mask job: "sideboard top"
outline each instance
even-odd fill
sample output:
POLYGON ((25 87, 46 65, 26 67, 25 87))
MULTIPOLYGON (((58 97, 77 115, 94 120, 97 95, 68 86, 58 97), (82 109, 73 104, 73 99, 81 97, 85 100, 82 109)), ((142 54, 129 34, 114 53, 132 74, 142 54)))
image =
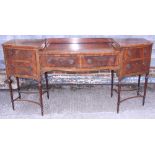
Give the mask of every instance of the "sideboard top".
POLYGON ((120 46, 121 47, 131 47, 140 46, 149 45, 153 43, 145 39, 141 38, 126 38, 124 39, 114 39, 120 46))
MULTIPOLYGON (((61 47, 60 44, 64 44, 64 46, 69 46, 66 44, 82 44, 79 46, 83 47, 82 46, 84 47, 84 44, 105 44, 113 45, 113 43, 118 47, 129 47, 142 46, 151 44, 153 43, 145 39, 141 38, 131 38, 121 39, 103 38, 50 38, 46 39, 23 39, 11 40, 7 42, 6 42, 2 45, 9 47, 23 47, 35 49, 43 49, 45 46, 46 45, 50 47, 47 49, 50 49, 58 47, 58 43, 60 48, 61 47)), ((88 45, 90 46, 92 45, 88 45)), ((100 46, 102 45, 98 45, 100 46)), ((63 45, 62 46, 63 48, 63 45)))
POLYGON ((46 52, 49 53, 47 52, 54 54, 54 53, 61 54, 68 53, 72 54, 77 53, 94 53, 94 54, 99 52, 103 53, 101 52, 107 53, 111 52, 115 52, 115 50, 112 46, 103 44, 90 44, 86 43, 88 44, 51 44, 45 49, 42 50, 46 52))
POLYGON ((37 49, 44 48, 45 44, 45 40, 41 39, 17 39, 15 40, 11 40, 4 43, 3 45, 9 47, 19 47, 19 46, 31 48, 37 49))

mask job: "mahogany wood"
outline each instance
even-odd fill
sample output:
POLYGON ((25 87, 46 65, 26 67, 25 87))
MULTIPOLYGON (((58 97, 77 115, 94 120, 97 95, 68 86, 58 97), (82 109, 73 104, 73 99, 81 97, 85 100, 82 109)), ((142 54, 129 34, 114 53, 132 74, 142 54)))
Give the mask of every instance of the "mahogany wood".
POLYGON ((117 75, 119 80, 118 85, 118 93, 117 112, 119 112, 121 85, 121 81, 124 77, 131 76, 139 76, 138 82, 138 86, 137 95, 139 95, 140 79, 141 75, 146 75, 145 79, 145 83, 143 99, 143 105, 144 105, 146 93, 147 84, 150 65, 151 56, 152 48, 152 43, 144 39, 123 39, 101 38, 51 38, 47 39, 21 40, 12 40, 7 42, 3 44, 3 48, 5 60, 6 68, 6 72, 9 84, 11 99, 13 108, 14 110, 14 103, 11 82, 11 77, 13 76, 17 78, 17 82, 19 97, 21 97, 20 92, 19 82, 19 78, 30 78, 38 81, 38 86, 40 97, 41 114, 43 115, 42 86, 41 82, 42 78, 42 74, 46 73, 45 74, 46 88, 47 96, 49 99, 48 82, 47 72, 59 71, 75 73, 79 73, 98 72, 104 70, 110 70, 112 75, 111 78, 111 98, 113 95, 113 75, 115 71, 117 75))

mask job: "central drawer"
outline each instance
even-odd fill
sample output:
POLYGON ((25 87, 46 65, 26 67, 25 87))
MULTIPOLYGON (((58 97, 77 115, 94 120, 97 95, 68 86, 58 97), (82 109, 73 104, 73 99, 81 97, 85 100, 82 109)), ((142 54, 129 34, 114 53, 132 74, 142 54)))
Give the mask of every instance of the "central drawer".
POLYGON ((75 67, 73 68, 78 67, 79 67, 79 58, 77 56, 73 55, 52 55, 48 54, 50 55, 41 55, 40 58, 41 66, 44 67, 70 67, 68 68, 75 67))
POLYGON ((113 66, 117 65, 117 56, 115 55, 107 55, 95 56, 91 55, 93 56, 83 56, 82 59, 82 67, 86 68, 99 67, 113 66))

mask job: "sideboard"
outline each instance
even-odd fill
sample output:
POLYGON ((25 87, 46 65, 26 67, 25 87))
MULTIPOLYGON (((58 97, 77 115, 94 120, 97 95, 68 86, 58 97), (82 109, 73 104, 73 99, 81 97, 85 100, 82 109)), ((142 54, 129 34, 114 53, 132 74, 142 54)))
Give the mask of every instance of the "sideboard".
POLYGON ((21 98, 21 93, 20 89, 19 78, 28 78, 36 80, 38 82, 39 96, 39 102, 31 101, 40 105, 41 107, 41 114, 44 114, 43 106, 43 102, 42 95, 46 92, 49 99, 48 77, 48 73, 58 72, 77 73, 84 73, 98 72, 106 70, 111 70, 111 98, 114 90, 113 85, 114 71, 118 77, 117 91, 118 95, 117 108, 117 114, 119 111, 119 107, 121 102, 125 101, 126 99, 121 100, 120 96, 121 88, 121 81, 124 77, 133 76, 139 76, 138 80, 137 95, 129 98, 139 97, 143 97, 143 105, 144 105, 146 94, 150 64, 152 48, 152 42, 144 39, 138 39, 134 38, 130 39, 97 38, 96 38, 50 38, 46 39, 20 40, 13 40, 6 42, 2 45, 4 53, 6 68, 7 79, 8 81, 11 99, 13 111, 15 108, 14 101, 23 101, 21 98), (16 98, 13 97, 12 82, 12 75, 17 79, 18 97, 16 98), (140 86, 140 80, 141 76, 145 76, 144 91, 144 95, 140 94, 139 90, 140 86), (42 84, 43 74, 46 82, 46 90, 42 90, 42 84))

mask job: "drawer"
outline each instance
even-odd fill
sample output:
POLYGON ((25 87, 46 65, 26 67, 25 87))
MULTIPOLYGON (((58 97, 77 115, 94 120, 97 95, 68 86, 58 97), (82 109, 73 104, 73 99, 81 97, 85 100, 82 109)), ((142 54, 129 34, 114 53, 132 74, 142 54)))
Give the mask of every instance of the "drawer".
POLYGON ((15 62, 17 63, 10 64, 8 68, 8 72, 9 71, 11 75, 15 75, 26 76, 31 76, 36 75, 36 69, 35 65, 34 68, 31 64, 27 63, 19 62, 15 62))
POLYGON ((21 49, 19 50, 15 49, 11 49, 7 48, 9 49, 5 49, 5 54, 7 65, 7 70, 9 75, 18 75, 20 77, 30 77, 28 76, 32 77, 37 75, 37 71, 36 67, 37 69, 36 56, 36 51, 32 50, 25 50, 21 49))
POLYGON ((7 51, 6 49, 6 56, 8 60, 13 61, 17 61, 19 60, 22 61, 20 60, 32 62, 33 59, 35 59, 35 51, 21 50, 12 49, 8 49, 7 51))
POLYGON ((145 60, 131 61, 123 64, 122 69, 124 75, 127 74, 142 73, 147 73, 145 72, 149 71, 150 65, 150 60, 148 59, 145 60))
POLYGON ((77 56, 69 56, 71 55, 67 56, 66 55, 62 56, 58 55, 59 56, 55 55, 44 55, 46 56, 42 55, 44 56, 40 56, 40 63, 41 63, 43 67, 78 67, 79 65, 79 60, 77 56))
POLYGON ((115 55, 104 55, 100 56, 83 56, 82 59, 82 67, 88 68, 93 67, 102 67, 109 66, 113 66, 117 65, 117 56, 115 55))
POLYGON ((129 48, 123 51, 124 53, 123 54, 123 58, 124 60, 128 60, 140 58, 143 58, 143 48, 129 48))

